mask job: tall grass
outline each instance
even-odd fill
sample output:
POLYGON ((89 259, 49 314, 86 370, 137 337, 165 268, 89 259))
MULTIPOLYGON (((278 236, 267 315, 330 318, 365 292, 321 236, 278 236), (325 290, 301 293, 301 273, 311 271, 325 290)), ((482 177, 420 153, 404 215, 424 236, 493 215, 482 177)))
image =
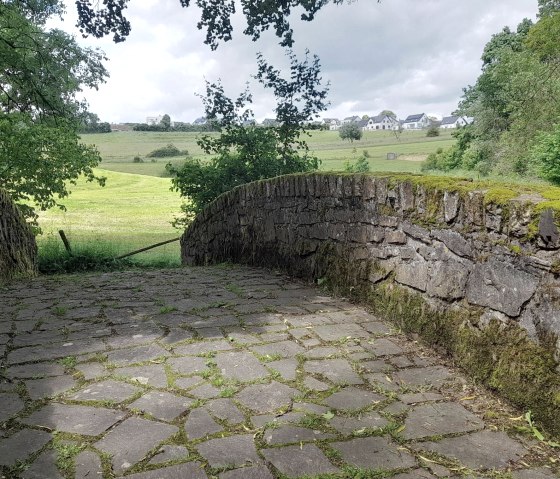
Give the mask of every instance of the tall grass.
POLYGON ((125 251, 129 252, 130 244, 121 244, 109 241, 79 241, 71 245, 71 253, 67 252, 62 243, 52 236, 38 242, 39 249, 38 254, 39 271, 43 274, 57 274, 93 271, 111 271, 135 268, 163 268, 176 267, 180 265, 180 259, 178 251, 166 251, 157 253, 152 251, 121 259, 115 259, 125 251))

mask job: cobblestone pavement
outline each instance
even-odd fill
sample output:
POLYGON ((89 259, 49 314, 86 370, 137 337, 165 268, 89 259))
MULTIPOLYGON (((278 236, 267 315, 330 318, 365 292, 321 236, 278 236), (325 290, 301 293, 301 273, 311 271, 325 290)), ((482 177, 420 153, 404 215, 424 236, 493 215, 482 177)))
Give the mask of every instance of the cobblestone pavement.
POLYGON ((243 479, 315 477, 422 479, 448 477, 535 479, 560 477, 552 471, 554 457, 537 441, 509 434, 515 413, 464 379, 435 355, 397 333, 364 309, 326 295, 318 289, 268 271, 235 266, 117 273, 44 278, 0 290, 0 355, 2 362, 0 389, 0 463, 4 477, 41 478, 106 478, 125 475, 131 479, 204 478, 243 479))

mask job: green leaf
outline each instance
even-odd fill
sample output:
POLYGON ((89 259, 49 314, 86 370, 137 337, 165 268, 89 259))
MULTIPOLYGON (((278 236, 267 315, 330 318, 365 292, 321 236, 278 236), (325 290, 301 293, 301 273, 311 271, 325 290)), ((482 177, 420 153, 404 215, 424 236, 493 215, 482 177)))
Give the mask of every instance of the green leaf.
POLYGON ((332 411, 327 411, 329 412, 322 414, 322 417, 327 420, 330 420, 335 417, 334 413, 330 412, 332 411))

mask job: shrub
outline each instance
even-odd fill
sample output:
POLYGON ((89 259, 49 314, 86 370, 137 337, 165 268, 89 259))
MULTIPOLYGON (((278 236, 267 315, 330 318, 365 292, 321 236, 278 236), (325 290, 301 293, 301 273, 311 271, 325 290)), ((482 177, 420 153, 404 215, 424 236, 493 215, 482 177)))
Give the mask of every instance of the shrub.
POLYGON ((543 178, 557 185, 560 185, 560 123, 550 132, 542 133, 538 135, 535 144, 531 150, 531 160, 535 162, 539 171, 539 175, 543 178))
POLYGON ((160 158, 169 157, 184 156, 188 156, 189 154, 187 150, 180 150, 172 144, 169 144, 164 147, 160 147, 146 155, 149 158, 160 158))
POLYGON ((363 155, 353 164, 349 162, 345 162, 345 171, 351 173, 364 173, 370 171, 370 166, 366 156, 363 155))
POLYGON ((143 159, 139 156, 138 155, 134 157, 133 160, 134 163, 143 163, 143 159))
POLYGON ((422 163, 421 168, 422 171, 435 170, 449 171, 459 167, 461 163, 461 156, 458 151, 456 145, 455 145, 445 150, 438 148, 435 153, 430 154, 426 160, 422 163))
POLYGON ((426 136, 429 137, 436 137, 440 135, 440 131, 438 127, 433 125, 429 127, 426 133, 426 136))

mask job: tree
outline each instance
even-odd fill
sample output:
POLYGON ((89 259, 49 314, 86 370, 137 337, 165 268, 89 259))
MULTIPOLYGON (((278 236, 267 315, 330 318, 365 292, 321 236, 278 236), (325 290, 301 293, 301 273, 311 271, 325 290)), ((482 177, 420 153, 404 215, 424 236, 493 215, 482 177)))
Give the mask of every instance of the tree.
MULTIPOLYGON (((263 1, 241 0, 241 8, 247 24, 243 33, 256 41, 264 31, 273 28, 282 46, 293 47, 293 31, 289 22, 293 9, 304 10, 300 14, 300 19, 304 21, 312 21, 319 10, 329 3, 342 4, 345 0, 295 0, 263 1)), ((112 34, 115 42, 124 41, 131 31, 131 24, 124 15, 129 0, 103 0, 104 7, 99 7, 98 0, 76 0, 78 15, 78 26, 84 36, 91 35, 98 38, 112 34)), ((236 13, 236 0, 218 0, 179 0, 179 4, 185 8, 190 7, 193 2, 201 11, 201 18, 197 25, 199 30, 206 30, 206 42, 214 51, 220 41, 231 41, 233 33, 233 26, 230 18, 236 13)))
POLYGON ((161 127, 166 131, 169 131, 171 127, 171 120, 169 115, 168 114, 164 114, 160 122, 161 127))
POLYGON ((85 112, 82 116, 80 125, 79 129, 79 133, 111 133, 111 125, 107 122, 100 122, 99 118, 96 114, 89 112, 85 112))
POLYGON ((380 115, 385 116, 387 116, 394 119, 397 119, 397 116, 393 111, 389 110, 384 110, 380 112, 380 115))
POLYGON ((560 0, 538 0, 539 10, 539 16, 544 17, 553 13, 560 11, 560 0))
POLYGON ((342 140, 349 140, 352 144, 354 140, 360 140, 363 134, 362 130, 359 125, 355 122, 350 122, 342 125, 339 130, 339 135, 342 140))
POLYGON ((79 142, 78 132, 87 111, 86 105, 76 97, 84 86, 95 88, 105 79, 107 73, 102 64, 103 54, 97 50, 85 49, 79 46, 72 37, 59 30, 46 30, 45 23, 50 16, 61 14, 63 10, 60 0, 8 0, 0 4, 0 184, 24 210, 28 216, 32 215, 31 201, 42 210, 59 204, 57 200, 68 195, 68 183, 75 183, 80 175, 84 175, 88 181, 97 181, 103 185, 104 179, 95 176, 93 169, 101 159, 96 150, 79 142))
POLYGON ((169 163, 166 168, 173 176, 173 188, 190 201, 182 206, 186 216, 175 223, 182 225, 188 223, 196 213, 222 193, 244 183, 289 173, 309 171, 318 168, 320 161, 310 153, 305 140, 305 122, 314 118, 327 107, 325 99, 329 87, 321 87, 320 66, 317 57, 310 59, 307 55, 301 63, 290 51, 290 79, 283 78, 278 70, 266 62, 259 53, 258 60, 258 72, 255 78, 265 87, 273 90, 277 103, 275 110, 278 126, 260 127, 251 122, 253 115, 249 107, 253 97, 247 88, 235 101, 227 97, 221 83, 207 83, 206 95, 202 98, 208 120, 221 133, 217 136, 204 135, 198 140, 198 144, 206 154, 213 155, 209 162, 189 158, 179 169, 169 163))

